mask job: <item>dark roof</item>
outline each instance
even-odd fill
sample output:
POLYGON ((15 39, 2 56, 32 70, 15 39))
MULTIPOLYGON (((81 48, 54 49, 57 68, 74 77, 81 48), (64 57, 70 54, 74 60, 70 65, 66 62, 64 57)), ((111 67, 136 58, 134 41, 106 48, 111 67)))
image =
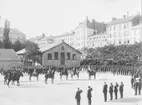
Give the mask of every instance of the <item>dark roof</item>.
POLYGON ((130 17, 121 18, 113 20, 106 25, 113 25, 123 23, 131 21, 132 19, 136 17, 136 15, 134 16, 128 16, 130 17))
POLYGON ((55 42, 57 43, 48 44, 41 48, 40 47, 40 51, 43 53, 46 51, 48 51, 64 43, 65 44, 71 48, 75 51, 81 54, 81 52, 77 50, 68 44, 64 42, 55 42))
MULTIPOLYGON (((39 50, 43 53, 46 51, 48 51, 58 46, 63 43, 65 44, 76 51, 81 54, 81 52, 80 52, 66 43, 64 42, 53 42, 55 43, 47 44, 46 44, 40 47, 39 45, 39 50)), ((16 53, 20 55, 20 54, 24 54, 26 51, 27 50, 23 49, 17 52, 16 53)))
POLYGON ((7 61, 20 61, 21 59, 20 58, 13 49, 0 49, 0 61, 4 61, 2 60, 7 61))
POLYGON ((95 20, 91 20, 93 21, 88 25, 88 28, 93 29, 95 29, 93 30, 98 32, 94 32, 94 34, 98 34, 103 33, 106 31, 106 24, 104 23, 96 22, 95 20))

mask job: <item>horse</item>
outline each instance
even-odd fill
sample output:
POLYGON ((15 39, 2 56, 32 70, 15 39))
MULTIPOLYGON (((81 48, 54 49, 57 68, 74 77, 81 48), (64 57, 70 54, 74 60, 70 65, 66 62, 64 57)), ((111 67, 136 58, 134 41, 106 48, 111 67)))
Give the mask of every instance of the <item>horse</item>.
POLYGON ((60 72, 60 80, 61 80, 63 75, 67 76, 66 77, 66 80, 68 80, 68 73, 69 75, 67 68, 63 68, 63 70, 61 67, 60 72))
POLYGON ((80 73, 79 69, 75 68, 73 68, 70 72, 71 78, 74 78, 72 77, 76 75, 79 80, 79 73, 80 73))
POLYGON ((13 85, 16 80, 17 82, 17 86, 20 86, 20 80, 19 82, 21 75, 23 78, 23 74, 22 71, 7 71, 6 74, 4 82, 6 83, 8 87, 9 87, 9 83, 12 81, 13 85), (7 81, 8 82, 6 82, 6 81, 7 81))
POLYGON ((93 77, 94 75, 94 79, 96 79, 96 71, 94 70, 88 70, 89 78, 90 81, 92 75, 93 77))
POLYGON ((51 78, 51 83, 54 83, 54 80, 55 70, 53 69, 50 70, 45 73, 45 84, 47 84, 48 78, 51 78))
POLYGON ((30 68, 28 71, 29 77, 29 81, 31 81, 31 77, 36 77, 38 82, 38 77, 40 73, 38 69, 34 68, 30 68))

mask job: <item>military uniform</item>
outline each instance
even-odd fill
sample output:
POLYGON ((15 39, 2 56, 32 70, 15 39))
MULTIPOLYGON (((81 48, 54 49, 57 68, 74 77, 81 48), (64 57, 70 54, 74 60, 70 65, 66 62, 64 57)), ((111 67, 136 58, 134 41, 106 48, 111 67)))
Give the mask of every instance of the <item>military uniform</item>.
POLYGON ((109 88, 110 98, 110 100, 113 100, 113 87, 112 82, 109 88))
POLYGON ((91 101, 92 96, 91 92, 93 89, 89 86, 88 85, 89 90, 88 88, 87 95, 88 101, 88 105, 91 105, 92 102, 91 101))
POLYGON ((103 88, 104 98, 105 103, 107 100, 107 87, 108 87, 106 83, 105 83, 103 88))
POLYGON ((119 88, 120 94, 120 98, 123 98, 123 93, 124 89, 122 88, 124 88, 124 84, 122 82, 119 88))
POLYGON ((114 87, 115 99, 117 99, 118 87, 119 85, 116 83, 115 87, 114 87))
POLYGON ((80 105, 81 95, 81 94, 83 91, 78 88, 78 91, 76 93, 75 98, 77 102, 77 105, 80 105))

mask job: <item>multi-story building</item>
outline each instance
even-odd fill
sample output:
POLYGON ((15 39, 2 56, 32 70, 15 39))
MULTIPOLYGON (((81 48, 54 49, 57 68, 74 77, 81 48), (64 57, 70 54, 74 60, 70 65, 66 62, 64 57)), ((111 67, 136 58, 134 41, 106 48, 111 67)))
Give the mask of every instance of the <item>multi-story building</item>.
POLYGON ((107 24, 107 40, 108 42, 106 43, 111 44, 117 45, 126 44, 133 44, 132 29, 133 26, 137 24, 138 24, 138 23, 140 19, 140 15, 139 14, 134 16, 129 16, 128 13, 126 17, 126 15, 122 16, 124 17, 119 19, 113 18, 112 21, 107 24))
MULTIPOLYGON (((9 38, 12 43, 13 43, 18 40, 23 43, 24 42, 26 41, 26 34, 23 33, 18 30, 19 29, 14 28, 10 28, 9 38)), ((0 26, 0 40, 3 40, 3 36, 4 28, 1 28, 0 26)))
POLYGON ((100 34, 96 34, 89 36, 88 41, 88 48, 93 48, 102 47, 106 45, 107 45, 107 33, 104 33, 100 34))
POLYGON ((142 16, 141 19, 138 23, 137 25, 132 26, 132 44, 142 42, 142 16))
POLYGON ((104 23, 95 22, 95 20, 92 20, 92 22, 89 21, 87 16, 86 20, 80 23, 79 23, 78 27, 73 30, 73 32, 69 33, 65 33, 61 35, 55 37, 55 41, 61 40, 59 41, 63 40, 70 45, 76 49, 79 49, 80 50, 85 47, 88 47, 88 39, 90 35, 98 34, 103 33, 105 32, 106 24, 104 23))

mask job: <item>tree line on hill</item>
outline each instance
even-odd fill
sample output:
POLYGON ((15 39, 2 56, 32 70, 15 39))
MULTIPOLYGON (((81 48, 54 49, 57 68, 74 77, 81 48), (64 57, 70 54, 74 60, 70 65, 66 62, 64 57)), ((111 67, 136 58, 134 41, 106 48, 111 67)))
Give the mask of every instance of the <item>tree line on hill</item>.
POLYGON ((93 65, 99 64, 103 64, 107 62, 107 64, 113 64, 124 65, 129 64, 134 65, 138 65, 140 60, 142 57, 142 43, 134 43, 136 44, 122 45, 116 46, 114 45, 110 45, 102 47, 94 48, 96 49, 92 48, 84 48, 84 52, 87 54, 86 59, 85 59, 80 63, 83 64, 95 64, 93 65))

